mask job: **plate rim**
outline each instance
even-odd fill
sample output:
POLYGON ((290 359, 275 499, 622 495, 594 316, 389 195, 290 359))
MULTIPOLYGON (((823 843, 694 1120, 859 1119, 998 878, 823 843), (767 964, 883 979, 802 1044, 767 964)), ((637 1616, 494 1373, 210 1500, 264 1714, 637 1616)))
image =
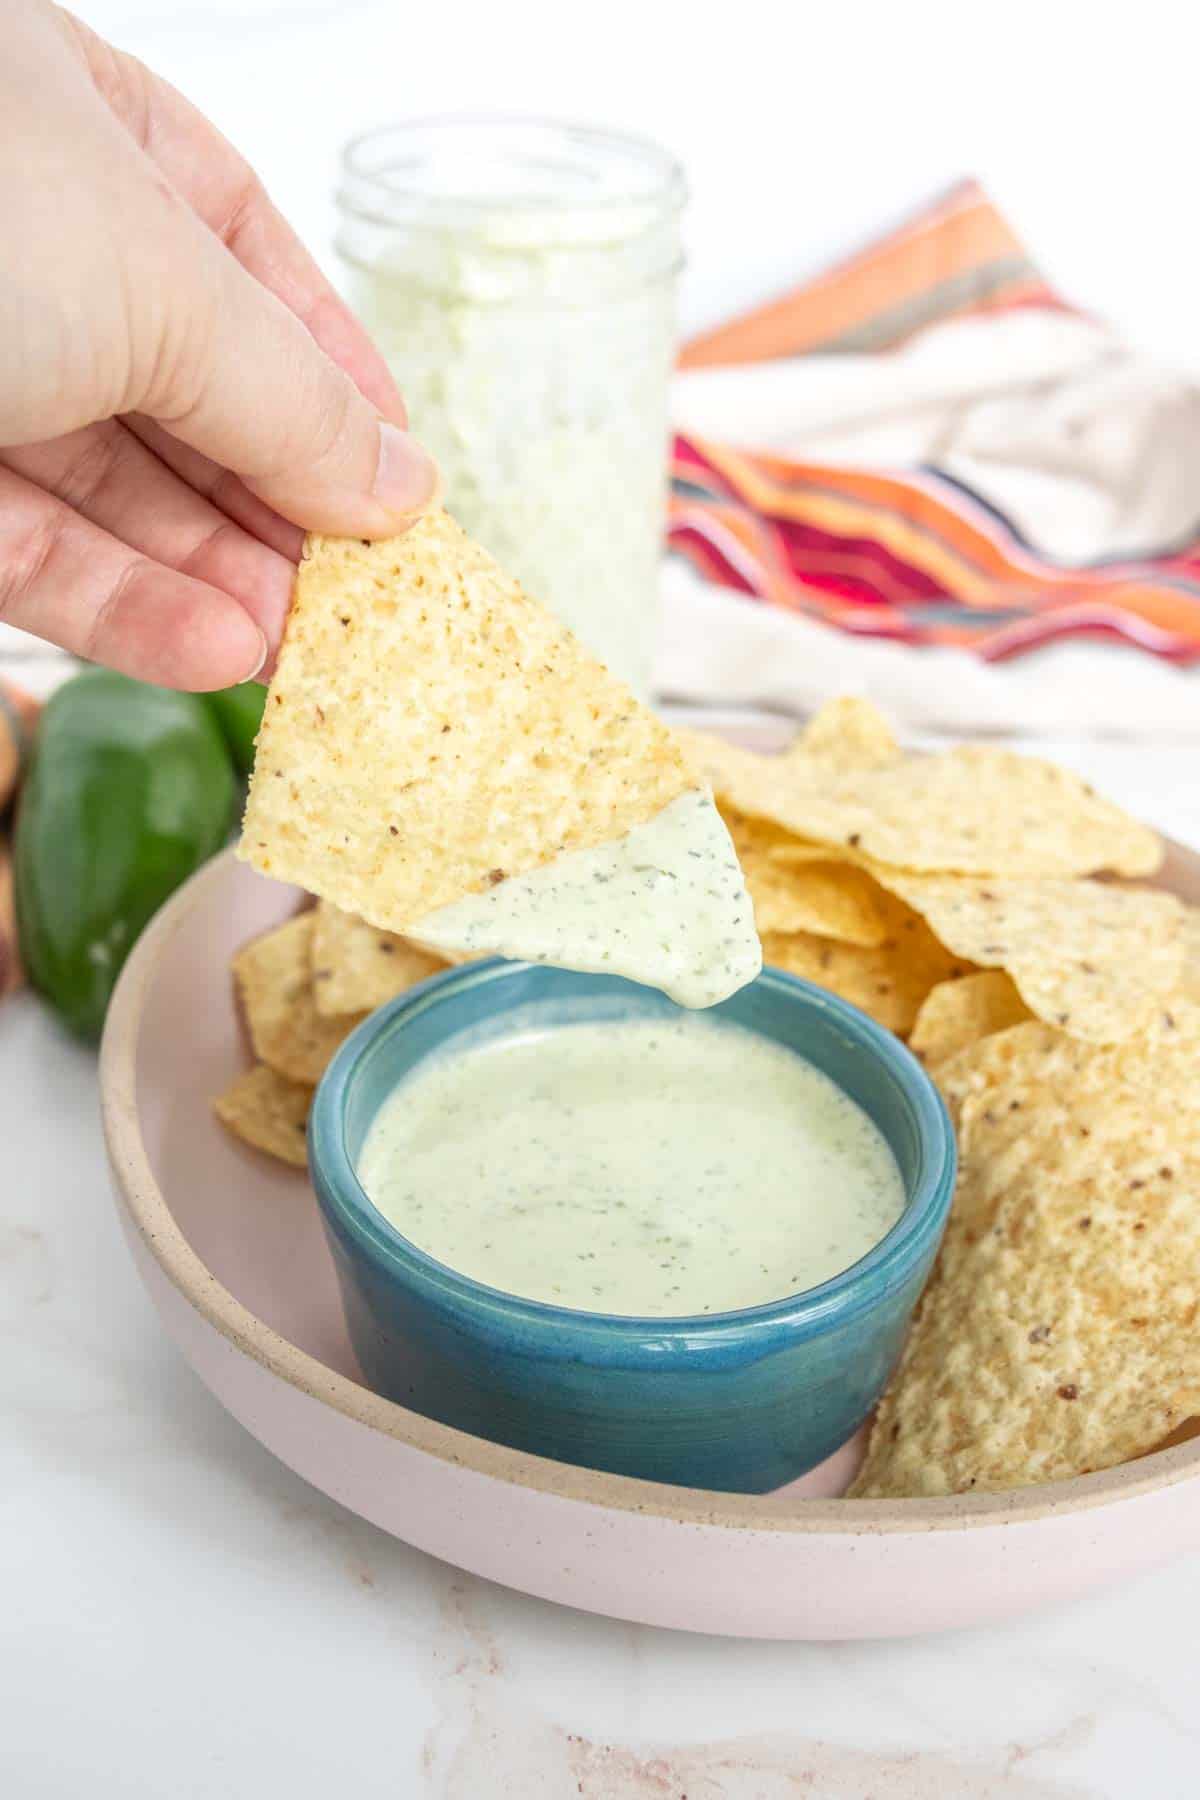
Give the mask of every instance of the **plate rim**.
MULTIPOLYGON (((112 1175, 134 1226, 149 1253, 184 1299, 236 1350, 263 1366, 269 1373, 359 1425, 441 1461, 499 1481, 579 1504, 737 1532, 852 1536, 991 1529, 1094 1510, 1200 1477, 1200 1437, 1088 1475, 988 1494, 881 1500, 804 1497, 793 1510, 764 1511, 761 1497, 665 1485, 561 1463, 470 1435, 400 1406, 332 1369, 259 1319, 220 1282, 186 1240, 154 1175, 138 1124, 136 1082, 138 1041, 146 991, 177 930, 210 888, 230 878, 237 857, 231 845, 204 864, 171 896, 139 938, 122 971, 109 1007, 99 1060, 102 1126, 112 1175)), ((1196 852, 1164 839, 1170 861, 1200 862, 1196 852)))

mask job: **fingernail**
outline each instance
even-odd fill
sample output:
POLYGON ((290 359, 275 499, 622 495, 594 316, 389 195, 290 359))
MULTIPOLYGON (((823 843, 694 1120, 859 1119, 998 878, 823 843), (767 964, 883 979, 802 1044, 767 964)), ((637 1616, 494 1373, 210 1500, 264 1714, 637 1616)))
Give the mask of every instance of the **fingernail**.
POLYGON ((373 492, 376 499, 390 512, 400 515, 412 514, 428 506, 438 491, 439 475, 436 463, 410 434, 387 422, 381 422, 379 458, 373 492))
POLYGON ((242 681, 249 681, 254 679, 264 667, 269 653, 269 647, 267 639, 264 633, 259 628, 257 632, 260 648, 253 666, 249 667, 241 678, 242 681))

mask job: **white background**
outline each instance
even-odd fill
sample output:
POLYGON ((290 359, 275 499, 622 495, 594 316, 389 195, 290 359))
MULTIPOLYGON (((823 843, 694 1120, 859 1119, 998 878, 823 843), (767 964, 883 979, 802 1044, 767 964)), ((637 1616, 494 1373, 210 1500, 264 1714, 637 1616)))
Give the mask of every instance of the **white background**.
POLYGON ((392 0, 84 0, 82 16, 181 86, 259 167, 278 202, 322 253, 330 235, 329 195, 339 144, 358 130, 402 116, 450 110, 527 111, 654 134, 685 162, 692 188, 684 325, 709 324, 746 300, 764 297, 957 177, 971 173, 985 182, 1051 276, 1067 291, 1170 359, 1195 364, 1200 272, 1194 225, 1200 161, 1193 35, 1186 6, 1158 0, 1103 6, 1072 0, 1014 0, 1002 7, 920 0, 604 0, 442 0, 423 6, 392 0))
MULTIPOLYGON (((589 1620, 467 1579, 389 1540, 307 1489, 229 1422, 162 1341, 127 1264, 104 1191, 92 1057, 64 1043, 28 997, 0 1011, 0 1793, 15 1800, 225 1800, 328 1800, 570 1800, 579 1779, 585 1800, 961 1800, 1182 1799, 1197 1792, 1196 1620, 1200 1615, 1200 1557, 1043 1618, 948 1639, 856 1647, 733 1645, 589 1620)), ((350 132, 395 116, 459 108, 539 112, 652 132, 685 160, 693 187, 685 324, 711 323, 737 304, 770 293, 963 173, 983 178, 1055 280, 1167 359, 1195 368, 1200 285, 1195 252, 1196 80, 1181 7, 826 5, 501 4, 215 0, 94 2, 85 16, 185 88, 258 165, 277 199, 327 262, 335 150, 350 132)), ((1200 841, 1197 785, 1162 752, 1056 746, 1129 804, 1200 841)))

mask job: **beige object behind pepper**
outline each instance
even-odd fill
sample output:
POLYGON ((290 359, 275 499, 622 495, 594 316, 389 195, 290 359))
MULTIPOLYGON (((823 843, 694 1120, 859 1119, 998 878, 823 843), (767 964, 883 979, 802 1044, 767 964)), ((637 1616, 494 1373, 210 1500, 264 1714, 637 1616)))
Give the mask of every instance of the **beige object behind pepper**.
POLYGON ((7 843, 0 838, 0 1000, 23 984, 24 974, 20 959, 16 925, 11 854, 7 843))
MULTIPOLYGON (((0 682, 0 820, 13 799, 28 750, 33 727, 40 709, 39 702, 10 684, 0 682)), ((24 977, 18 945, 10 842, 0 833, 0 999, 23 985, 24 977)))
POLYGON ((0 815, 4 811, 15 791, 31 738, 32 729, 40 709, 39 703, 30 696, 8 683, 0 682, 0 815))

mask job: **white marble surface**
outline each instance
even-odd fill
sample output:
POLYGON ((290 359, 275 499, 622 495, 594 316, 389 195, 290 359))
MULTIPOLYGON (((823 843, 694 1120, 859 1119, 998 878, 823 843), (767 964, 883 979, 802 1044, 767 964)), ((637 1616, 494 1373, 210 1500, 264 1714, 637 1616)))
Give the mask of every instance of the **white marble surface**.
MULTIPOLYGON (((501 1800, 869 1800, 1182 1799, 1197 1792, 1196 1620, 1200 1615, 1200 1556, 1048 1616, 950 1638, 854 1646, 740 1644, 667 1634, 572 1614, 459 1574, 383 1536, 308 1488, 231 1423, 165 1342, 127 1263, 105 1187, 92 1056, 64 1040, 30 997, 0 1008, 0 1794, 19 1800, 276 1800, 501 1800)), ((686 317, 696 324, 792 276, 887 213, 970 167, 989 179, 1059 278, 1173 357, 1194 364, 1200 264, 1183 259, 1162 278, 1161 232, 1189 209, 1195 168, 1190 64, 1163 53, 1166 7, 1143 0, 1138 29, 1094 12, 1084 28, 1053 9, 1014 7, 988 41, 989 80, 981 84, 964 13, 926 1, 878 15, 871 56, 862 56, 858 9, 795 12, 796 43, 779 43, 777 10, 751 0, 738 11, 746 64, 731 75, 722 34, 700 34, 682 51, 677 12, 617 0, 587 17, 536 0, 418 15, 387 0, 92 0, 82 12, 191 92, 260 164, 278 198, 327 255, 329 174, 336 143, 357 125, 405 112, 476 106, 583 116, 656 132, 686 156, 696 189, 686 317), (1087 181, 1064 144, 1088 143, 1087 181), (744 206, 747 178, 763 184, 763 205, 744 206)), ((1176 834, 1200 844, 1200 783, 1185 753, 1065 742, 1046 747, 1176 834)))

